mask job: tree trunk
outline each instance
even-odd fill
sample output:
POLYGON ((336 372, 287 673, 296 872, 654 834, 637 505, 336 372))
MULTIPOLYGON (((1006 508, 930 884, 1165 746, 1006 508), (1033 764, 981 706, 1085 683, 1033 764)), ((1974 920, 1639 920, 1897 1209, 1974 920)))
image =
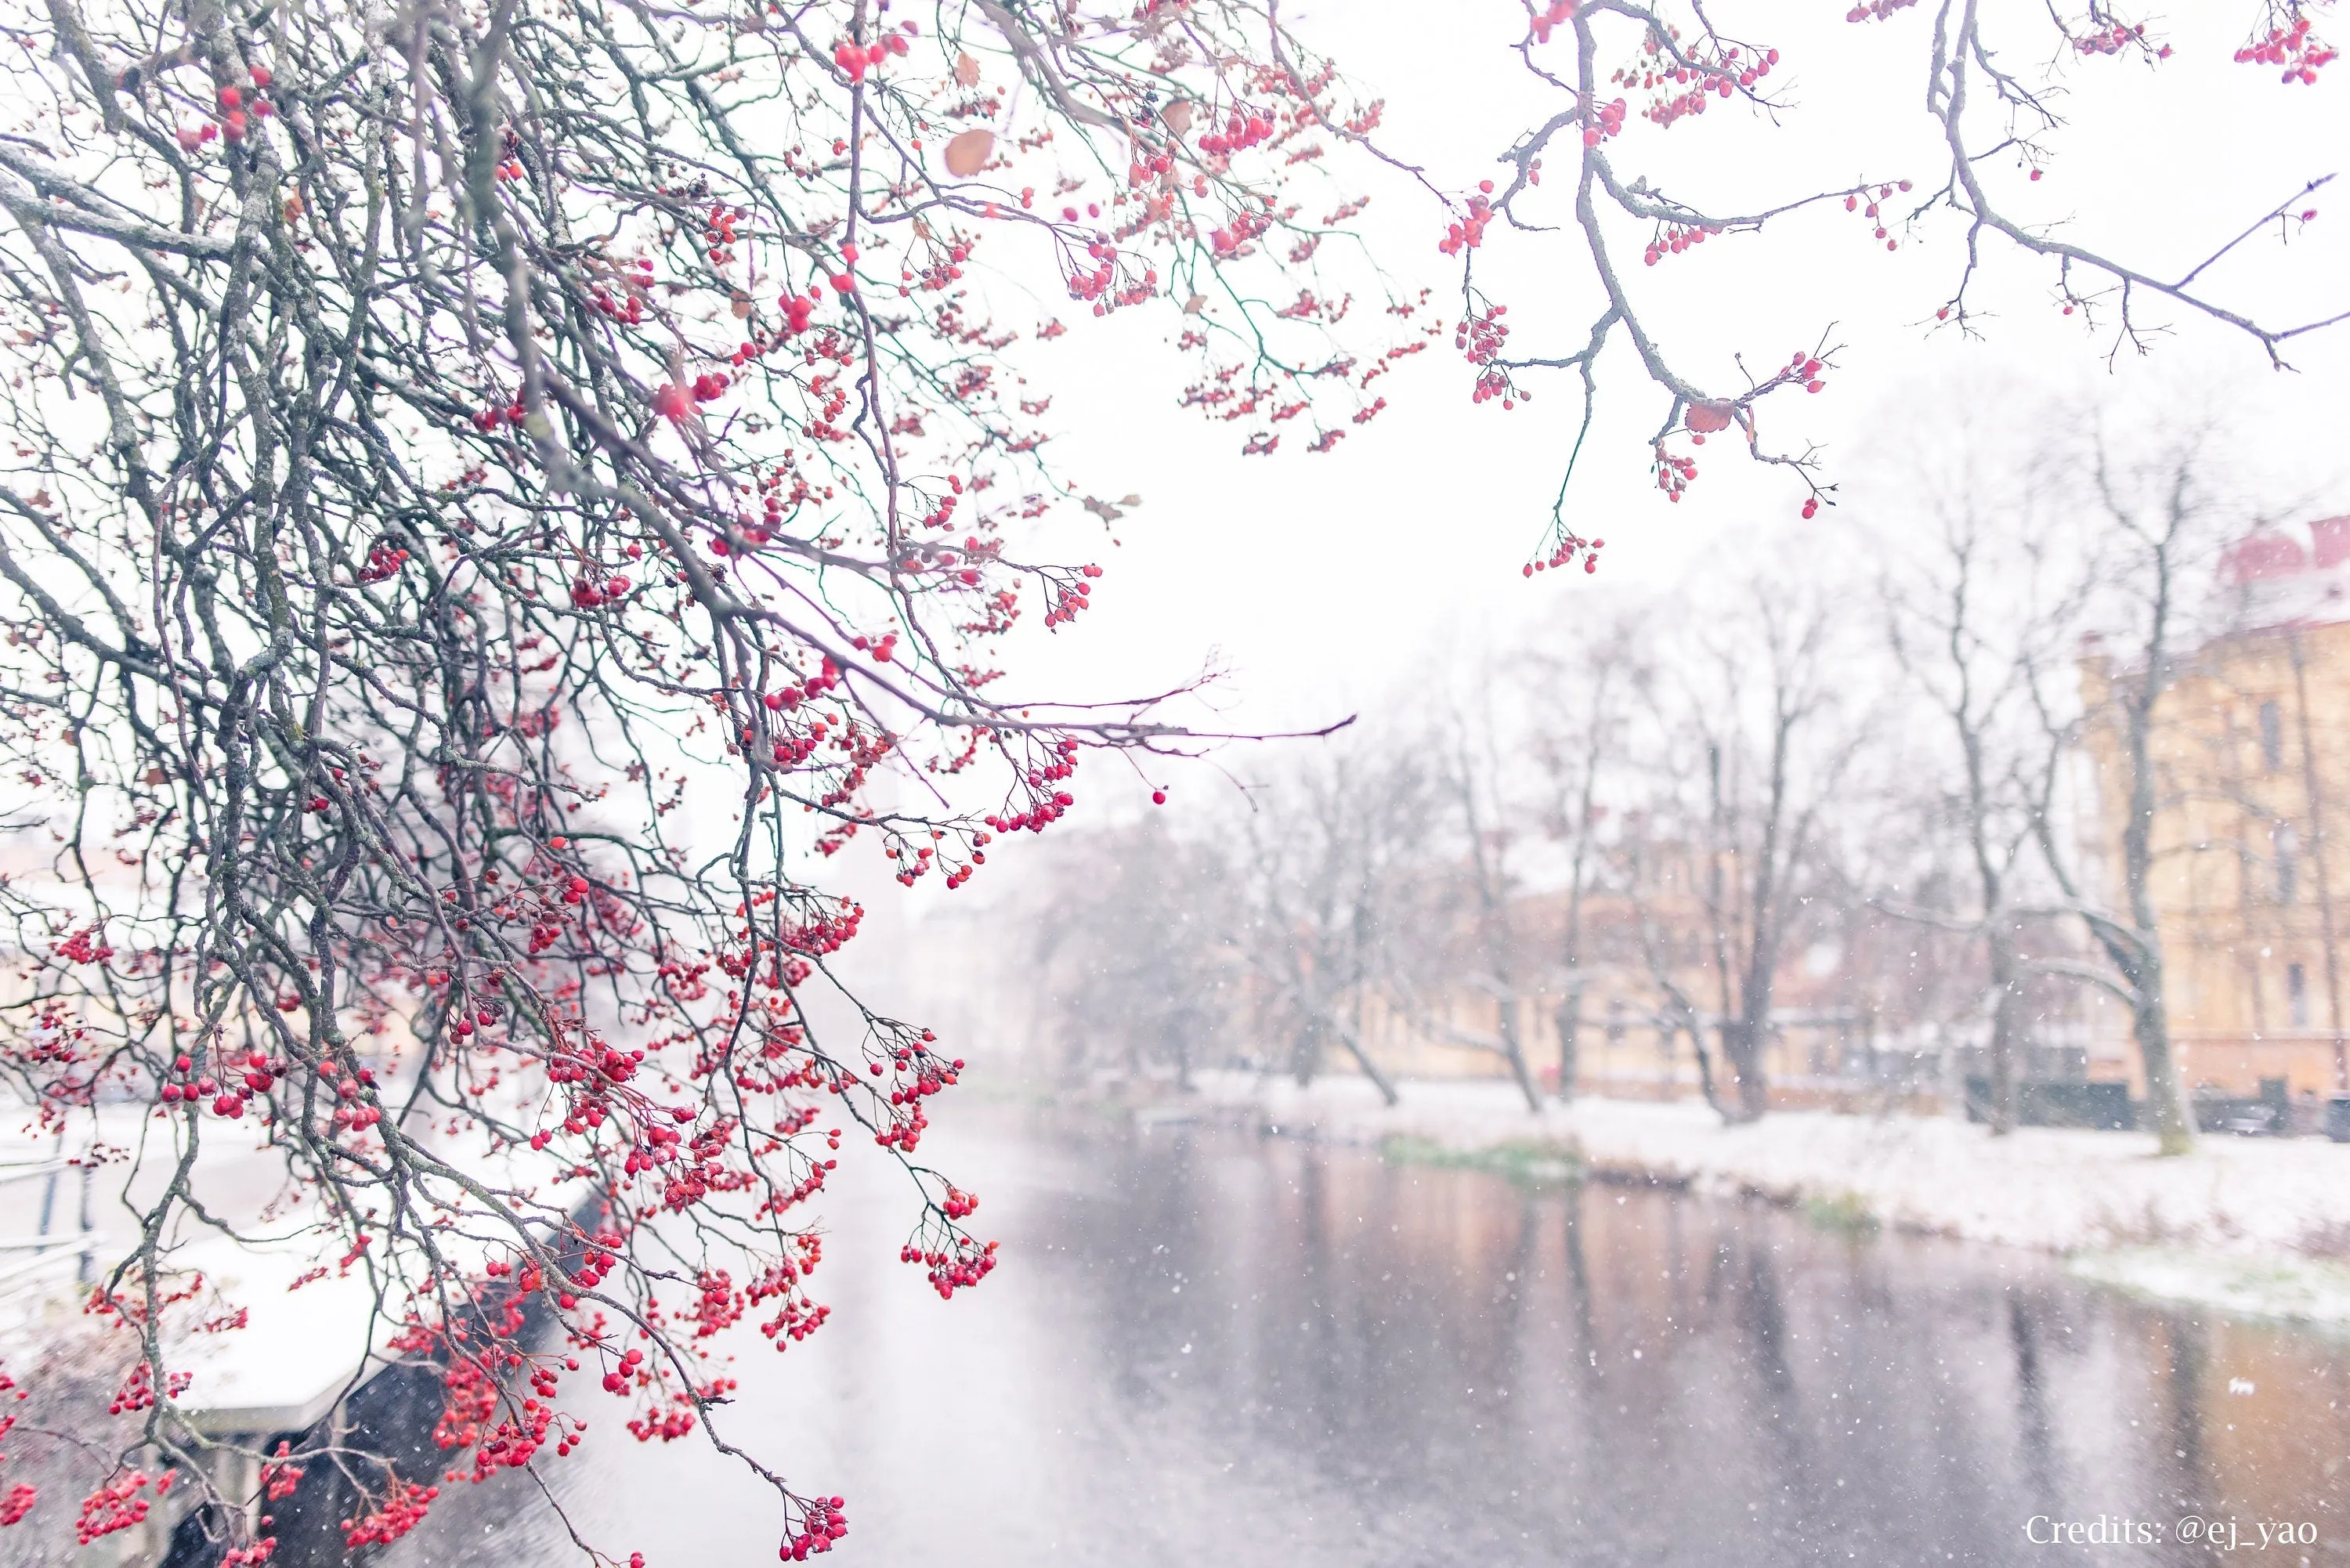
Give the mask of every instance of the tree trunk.
MULTIPOLYGON (((1306 1027, 1315 1044, 1317 1058, 1321 1043, 1326 1035, 1336 1037, 1378 1091, 1386 1106, 1391 1108, 1399 1103, 1399 1093, 1365 1045, 1358 1027, 1299 991, 1293 992, 1306 1017, 1306 1027)), ((1301 1085, 1308 1080, 1302 1075, 1299 1079, 1301 1085)))
POLYGON ((1362 1072, 1377 1088, 1385 1105, 1391 1108, 1399 1104, 1399 1096, 1392 1083, 1373 1059, 1354 1030, 1340 1030, 1340 1038, 1362 1072))
POLYGON ((1557 1095, 1562 1103, 1570 1103, 1575 1098, 1579 1071, 1579 1049, 1585 985, 1580 980, 1571 982, 1566 998, 1554 1015, 1559 1047, 1559 1076, 1557 1095))
POLYGON ((2166 1157, 2191 1152, 2195 1128, 2183 1075, 2179 1073, 2168 1031, 2167 1012, 2158 981, 2154 986, 2139 985, 2137 1004, 2133 1008, 2133 1028, 2147 1078, 2149 1107, 2158 1139, 2158 1152, 2166 1157))
POLYGON ((1519 1027, 1517 999, 1513 990, 1502 996, 1499 1008, 1499 1032, 1505 1059, 1530 1111, 1538 1115, 1542 1108, 1542 1099, 1528 1065, 1519 1027))
POLYGON ((2019 1120, 2016 1062, 2017 1013, 2020 1001, 2017 992, 2018 970, 2012 937, 1996 918, 1986 933, 1990 975, 1993 996, 1990 1054, 1990 1101, 1988 1117, 1992 1136, 2004 1137, 2013 1130, 2019 1120))
POLYGON ((1704 1045, 1702 1025, 1693 1014, 1687 1018, 1685 1026, 1691 1040, 1698 1068, 1702 1096, 1709 1108, 1729 1119, 1729 1113, 1722 1105, 1713 1069, 1711 1054, 1704 1045))
POLYGON ((1293 1039, 1291 1070, 1295 1082, 1302 1088, 1310 1085, 1319 1067, 1323 1045, 1324 1026, 1320 1020, 1309 1015, 1293 1039))
POLYGON ((2173 563, 2166 552, 2158 557, 2156 597, 2144 664, 2125 703, 2126 756, 2130 766, 2128 812, 2121 837, 2124 884, 2132 922, 2127 950, 2113 952, 2116 960, 2135 959, 2135 966, 2121 964, 2132 986, 2134 1031, 2140 1051, 2161 1154, 2177 1157, 2191 1151, 2196 1131, 2168 1033, 2164 966, 2153 896, 2154 828, 2157 815, 2156 771, 2151 753, 2152 713, 2167 683, 2167 633, 2171 605, 2173 563))
POLYGON ((1768 1111, 1767 1085, 1761 1063, 1768 1030, 1767 1021, 1759 1023, 1752 1018, 1726 1019, 1721 1026, 1724 1060, 1731 1074, 1736 1095, 1735 1104, 1722 1110, 1726 1118, 1735 1122, 1757 1121, 1768 1111))

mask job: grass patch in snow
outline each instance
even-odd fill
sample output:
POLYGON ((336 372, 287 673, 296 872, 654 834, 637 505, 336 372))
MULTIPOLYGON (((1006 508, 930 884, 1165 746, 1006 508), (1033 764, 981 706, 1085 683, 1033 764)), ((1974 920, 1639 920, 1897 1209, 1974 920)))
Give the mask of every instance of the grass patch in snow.
POLYGON ((1470 1149, 1456 1148, 1425 1137, 1396 1134, 1382 1140, 1378 1148, 1383 1158, 1392 1164, 1476 1170, 1502 1177, 1519 1186, 1534 1186, 1580 1180, 1580 1164, 1572 1149, 1554 1143, 1517 1140, 1470 1149))
POLYGON ((1821 1230, 1848 1235, 1870 1235, 1882 1229, 1881 1220, 1858 1197, 1849 1194, 1818 1195, 1806 1198, 1802 1204, 1802 1211, 1809 1223, 1821 1230))
POLYGON ((2175 1248, 2142 1247, 2075 1254, 2066 1262, 2070 1273, 2154 1301, 2205 1307, 2236 1316, 2307 1325, 2350 1335, 2350 1265, 2327 1260, 2285 1256, 2249 1259, 2175 1248))

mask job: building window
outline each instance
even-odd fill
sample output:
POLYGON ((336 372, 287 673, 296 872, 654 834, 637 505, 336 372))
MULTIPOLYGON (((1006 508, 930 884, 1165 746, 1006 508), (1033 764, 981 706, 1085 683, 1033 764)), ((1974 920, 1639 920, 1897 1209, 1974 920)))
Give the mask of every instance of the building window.
POLYGON ((2283 743, 2281 709, 2278 702, 2272 700, 2261 703, 2258 715, 2263 766, 2267 771, 2275 772, 2282 765, 2283 743))
POLYGON ((2279 903, 2290 903, 2294 899, 2297 885, 2298 861, 2297 831, 2290 822, 2277 822, 2272 830, 2273 860, 2275 874, 2275 894, 2279 903))
POLYGON ((2304 968, 2300 962, 2287 965, 2286 980, 2289 1022, 2293 1028, 2305 1028, 2309 1023, 2307 990, 2304 968))

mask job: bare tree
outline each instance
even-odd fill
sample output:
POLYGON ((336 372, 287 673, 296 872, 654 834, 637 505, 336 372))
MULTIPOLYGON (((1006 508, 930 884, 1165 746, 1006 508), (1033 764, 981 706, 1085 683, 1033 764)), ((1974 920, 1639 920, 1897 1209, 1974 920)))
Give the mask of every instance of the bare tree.
POLYGON ((1356 734, 1302 762, 1257 792, 1241 827, 1248 881, 1246 925, 1235 940, 1269 995, 1271 1017, 1290 1039, 1289 1069, 1301 1085, 1312 1081, 1329 1042, 1336 1041, 1389 1106, 1398 1103, 1398 1091, 1364 1039, 1365 1006, 1395 975, 1394 952, 1421 847, 1420 823, 1427 807, 1427 780, 1416 757, 1407 749, 1381 750, 1376 742, 1356 734))
POLYGON ((1488 1053, 1499 1059, 1533 1112, 1541 1110, 1541 1096, 1526 1056, 1523 1021, 1527 977, 1519 898, 1523 890, 1513 870, 1513 848, 1518 824, 1511 803, 1501 723, 1493 707, 1494 682, 1488 669, 1474 683, 1473 695, 1454 698, 1442 717, 1443 731, 1430 744, 1439 756, 1433 781, 1449 824, 1447 864, 1431 880, 1427 909, 1433 928, 1417 948, 1409 1006, 1421 1030, 1449 1044, 1488 1053), (1430 991, 1455 992, 1462 986, 1491 1000, 1494 1009, 1494 1032, 1469 1026, 1427 1002, 1430 991), (1429 974, 1431 961, 1441 971, 1429 974))
MULTIPOLYGON (((1674 923, 1659 914, 1659 905, 1675 876, 1664 862, 1672 859, 1688 860, 1690 846, 1683 834, 1677 844, 1660 844, 1651 835, 1648 814, 1643 811, 1625 834, 1619 847, 1625 865, 1624 889, 1633 918, 1634 934, 1646 976, 1660 1000, 1658 1013, 1661 1053, 1670 1061, 1678 1036, 1685 1032, 1690 1041, 1702 1097, 1709 1107, 1727 1117, 1731 1114, 1722 1102, 1711 1051, 1707 1046, 1705 1016, 1685 982, 1674 923)), ((1679 880, 1689 881, 1685 864, 1679 880)))
POLYGON ((1675 784, 1703 849, 1699 893, 1708 923, 1721 1053, 1735 1097, 1722 1107, 1732 1120, 1758 1119, 1769 1106, 1764 1058, 1771 1041, 1779 968, 1805 879, 1824 845, 1824 828, 1866 731, 1845 710, 1849 670, 1840 663, 1842 632, 1827 593, 1811 582, 1759 574, 1741 583, 1739 609, 1714 620, 1720 635, 1702 638, 1672 715, 1675 784))
POLYGON ((2033 694, 2045 731, 2054 739, 2081 736, 2100 766, 2097 788, 2108 816, 2118 824, 2118 857, 2106 886, 2093 888, 2075 864, 2050 798, 2035 815, 2034 837, 2071 912, 2082 921, 2110 968, 2056 966, 2106 988, 2128 1008, 2160 1149, 2167 1155, 2185 1154, 2193 1147, 2194 1121, 2171 1039, 2159 922, 2155 895, 2157 816, 2168 794, 2154 743, 2158 706, 2177 678, 2179 654, 2210 593, 2214 506, 2207 474, 2211 429, 2206 426, 2169 434, 2159 455, 2125 465, 2098 435, 2085 465, 2091 481, 2087 499, 2100 513, 2100 546, 2094 570, 2102 589, 2090 612, 2106 626, 2098 652, 2082 660, 2080 712, 2071 717, 2062 704, 2053 654, 2033 664, 2033 694))
POLYGON ((1159 815, 1068 843, 1051 877, 1049 902, 1038 924, 1035 957, 1045 975, 1071 1074, 1113 1061, 1132 1079, 1158 1067, 1171 1071, 1178 1087, 1188 1092, 1204 1044, 1222 1037, 1239 1002, 1238 956, 1228 941, 1238 913, 1234 869, 1218 843, 1179 840, 1159 815))
POLYGON ((1563 993, 1553 1018, 1558 1046, 1558 1097, 1570 1102, 1576 1093, 1585 1002, 1591 979, 1586 929, 1586 904, 1604 861, 1602 781, 1611 766, 1620 768, 1632 686, 1645 672, 1635 667, 1642 649, 1627 619, 1592 624, 1565 654, 1537 653, 1530 662, 1531 754, 1540 773, 1545 800, 1540 814, 1543 829, 1566 854, 1566 878, 1558 951, 1563 993))
POLYGON ((2051 661, 2076 631, 2087 579, 2074 562, 2054 559, 2046 483, 2035 459, 1970 421, 1933 462, 1915 441, 1902 447, 1914 455, 1901 487, 1926 516, 1913 520, 1904 506, 1890 518, 1910 547, 1897 548, 1880 583, 1883 635, 1908 686, 1927 701, 1949 746, 1939 753, 1955 767, 1924 770, 1904 784, 1940 827, 1956 833, 1973 897, 1966 906, 1937 910, 1908 898, 1880 901, 1891 913, 1959 931, 1982 945, 1989 1017, 1990 1126, 1996 1136, 2009 1133, 2018 1122, 2017 1071, 2028 966, 2018 946, 2031 913, 2018 903, 2019 884, 2061 774, 2066 746, 2034 717, 2031 672, 2051 661))

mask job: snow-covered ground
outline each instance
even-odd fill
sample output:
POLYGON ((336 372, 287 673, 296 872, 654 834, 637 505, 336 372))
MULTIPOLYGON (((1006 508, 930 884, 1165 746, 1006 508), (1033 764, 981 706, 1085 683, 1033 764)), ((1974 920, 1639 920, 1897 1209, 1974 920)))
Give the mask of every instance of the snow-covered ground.
MULTIPOLYGON (((235 1238, 182 1220, 167 1261, 182 1275, 202 1277, 212 1289, 193 1314, 172 1325, 173 1366, 191 1378, 177 1405, 193 1427, 215 1434, 288 1431, 308 1427, 375 1369, 403 1304, 395 1291, 383 1316, 366 1270, 346 1265, 341 1234, 312 1199, 291 1189, 286 1158, 262 1143, 257 1122, 231 1126, 207 1120, 207 1138, 191 1181, 209 1214, 236 1228, 235 1238), (206 1318, 242 1324, 226 1332, 193 1327, 206 1318)), ((105 1278, 139 1239, 142 1208, 154 1201, 177 1157, 167 1128, 142 1107, 120 1104, 97 1112, 95 1135, 119 1155, 98 1170, 89 1196, 92 1263, 86 1279, 105 1278)), ((91 1321, 79 1309, 88 1289, 62 1244, 48 1267, 0 1282, 0 1360, 18 1366, 91 1321)), ((567 1214, 584 1193, 576 1183, 546 1183, 531 1159, 488 1152, 464 1137, 432 1137, 423 1135, 439 1152, 508 1195, 531 1191, 538 1216, 567 1214)), ((0 1102, 0 1176, 84 1150, 91 1134, 86 1124, 67 1142, 37 1136, 21 1106, 0 1102)), ((21 1241, 36 1236, 43 1183, 37 1179, 0 1185, 0 1231, 21 1241)), ((66 1243, 80 1241, 81 1184, 76 1173, 59 1182, 47 1232, 66 1243)), ((444 1255, 467 1267, 489 1254, 487 1242, 460 1227, 438 1237, 444 1255)), ((0 1251, 0 1265, 29 1250, 0 1251)))
POLYGON ((1364 1079, 1328 1076, 1302 1090, 1289 1078, 1212 1072, 1199 1081, 1202 1099, 1284 1133, 1360 1146, 1402 1137, 1464 1155, 1500 1150, 1569 1153, 1595 1176, 1675 1182, 1709 1194, 1750 1195, 1898 1228, 2068 1254, 2080 1273, 2150 1293, 2229 1310, 2350 1327, 2350 1147, 2316 1140, 2205 1137, 2189 1157, 2158 1158, 2152 1135, 2025 1127, 2002 1139, 1958 1119, 1777 1111, 1755 1124, 1728 1127, 1701 1104, 1586 1099, 1530 1114, 1513 1085, 1502 1081, 1420 1080, 1401 1085, 1402 1104, 1389 1110, 1364 1079))

